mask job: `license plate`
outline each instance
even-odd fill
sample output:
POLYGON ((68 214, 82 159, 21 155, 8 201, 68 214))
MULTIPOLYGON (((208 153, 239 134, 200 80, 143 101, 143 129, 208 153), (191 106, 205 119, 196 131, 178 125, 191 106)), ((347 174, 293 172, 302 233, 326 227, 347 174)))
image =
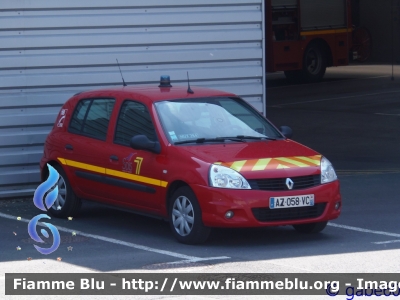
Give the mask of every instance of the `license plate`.
POLYGON ((276 197, 272 197, 271 196, 269 205, 270 209, 288 208, 297 207, 314 206, 314 197, 313 193, 308 195, 292 196, 276 197))

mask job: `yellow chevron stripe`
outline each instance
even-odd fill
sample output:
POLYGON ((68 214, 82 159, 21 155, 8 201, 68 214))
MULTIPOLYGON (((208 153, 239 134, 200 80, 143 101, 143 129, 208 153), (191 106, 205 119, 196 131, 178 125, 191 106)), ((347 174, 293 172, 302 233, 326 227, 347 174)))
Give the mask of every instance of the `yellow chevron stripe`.
MULTIPOLYGON (((321 155, 315 155, 307 157, 303 156, 289 157, 265 158, 259 159, 255 161, 253 166, 252 166, 251 171, 261 171, 267 169, 274 169, 276 165, 276 161, 282 162, 282 164, 278 164, 277 169, 289 168, 293 168, 295 166, 300 167, 313 167, 320 166, 320 161, 321 155), (294 166, 289 166, 285 165, 286 162, 294 166)), ((241 171, 243 167, 249 160, 240 160, 242 161, 228 162, 217 162, 213 164, 221 165, 222 164, 231 168, 239 172, 241 171)), ((251 167, 249 163, 246 167, 251 167)))
POLYGON ((237 161, 233 163, 232 164, 230 167, 232 169, 236 170, 237 172, 241 172, 240 171, 245 163, 248 161, 246 160, 242 160, 244 161, 237 161))
POLYGON ((259 159, 256 163, 252 169, 252 171, 257 171, 264 170, 270 162, 271 160, 271 158, 266 158, 268 159, 259 159))
POLYGON ((278 169, 285 169, 290 168, 290 167, 280 164, 279 164, 277 168, 278 169))
POLYGON ((78 162, 61 158, 57 159, 64 165, 65 165, 98 173, 126 179, 158 186, 165 187, 168 185, 168 182, 160 180, 142 176, 137 175, 123 172, 91 165, 78 162))
POLYGON ((320 155, 316 157, 320 157, 319 158, 318 160, 312 159, 309 157, 296 157, 294 158, 300 159, 304 161, 307 161, 312 163, 318 166, 320 165, 320 160, 321 156, 320 155))
POLYGON ((289 158, 282 157, 280 158, 276 158, 277 160, 290 163, 299 167, 308 167, 309 165, 310 164, 306 164, 289 158))

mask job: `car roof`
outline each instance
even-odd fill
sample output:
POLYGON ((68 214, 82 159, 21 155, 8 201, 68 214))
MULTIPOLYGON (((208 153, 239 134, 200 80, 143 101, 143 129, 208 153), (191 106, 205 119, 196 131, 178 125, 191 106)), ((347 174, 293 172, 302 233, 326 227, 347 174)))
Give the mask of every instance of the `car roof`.
POLYGON ((187 99, 192 99, 206 97, 229 97, 236 96, 235 94, 229 93, 223 91, 207 88, 195 86, 191 87, 194 93, 192 94, 187 92, 188 88, 187 86, 160 87, 152 85, 139 85, 137 86, 113 87, 83 92, 76 95, 80 99, 98 97, 115 97, 124 98, 135 100, 139 100, 143 102, 155 102, 164 100, 187 99))

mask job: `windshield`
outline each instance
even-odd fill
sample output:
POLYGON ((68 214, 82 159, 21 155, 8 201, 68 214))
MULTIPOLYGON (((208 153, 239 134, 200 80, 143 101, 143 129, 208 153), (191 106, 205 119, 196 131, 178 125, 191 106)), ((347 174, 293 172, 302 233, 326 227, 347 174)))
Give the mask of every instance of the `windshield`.
POLYGON ((213 97, 209 98, 202 98, 187 100, 163 101, 155 103, 158 114, 163 126, 164 131, 170 142, 180 144, 188 142, 211 142, 214 138, 216 142, 223 142, 225 138, 258 139, 274 139, 283 137, 275 128, 256 111, 244 101, 238 98, 218 97, 213 97))

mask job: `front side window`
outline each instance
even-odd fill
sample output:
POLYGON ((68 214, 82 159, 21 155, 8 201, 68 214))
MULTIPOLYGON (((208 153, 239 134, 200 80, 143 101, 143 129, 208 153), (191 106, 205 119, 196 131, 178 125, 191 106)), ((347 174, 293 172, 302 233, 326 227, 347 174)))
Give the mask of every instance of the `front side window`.
POLYGON ((153 141, 157 141, 157 138, 154 126, 150 115, 148 110, 144 104, 134 101, 128 100, 123 103, 118 118, 114 141, 115 143, 127 146, 129 146, 132 138, 137 135, 145 135, 149 140, 153 141))
POLYGON ((221 97, 200 98, 189 100, 162 101, 156 103, 157 112, 162 123, 166 135, 172 143, 181 143, 187 141, 197 141, 224 138, 252 138, 256 139, 271 138, 283 138, 281 134, 265 119, 256 111, 244 101, 238 98, 221 97))
POLYGON ((86 99, 82 100, 78 103, 73 115, 68 129, 70 132, 83 135, 102 140, 105 140, 106 138, 108 127, 115 101, 114 99, 86 99))

